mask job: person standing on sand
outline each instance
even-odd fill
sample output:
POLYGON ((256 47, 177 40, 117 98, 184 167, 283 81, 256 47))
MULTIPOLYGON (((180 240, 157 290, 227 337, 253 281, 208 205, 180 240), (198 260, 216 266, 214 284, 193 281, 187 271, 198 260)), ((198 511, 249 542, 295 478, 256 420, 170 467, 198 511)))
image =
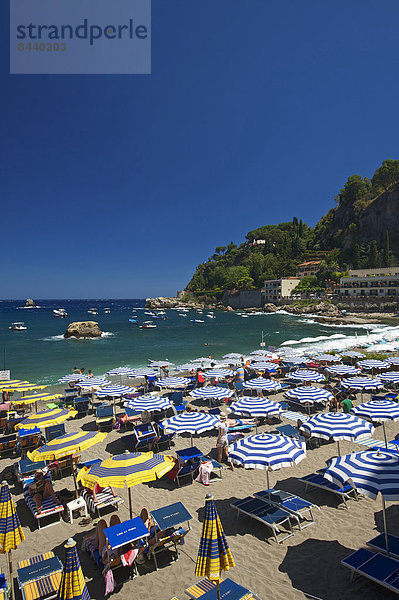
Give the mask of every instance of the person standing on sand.
MULTIPOLYGON (((227 462, 229 463, 228 445, 228 426, 226 422, 226 415, 220 415, 220 419, 219 432, 217 440, 218 462, 221 463, 223 452, 223 450, 226 457, 227 462)), ((230 462, 229 466, 231 470, 234 470, 234 466, 232 462, 230 462)))
POLYGON ((340 404, 343 412, 348 414, 350 413, 353 406, 352 400, 350 398, 346 398, 342 400, 340 404))

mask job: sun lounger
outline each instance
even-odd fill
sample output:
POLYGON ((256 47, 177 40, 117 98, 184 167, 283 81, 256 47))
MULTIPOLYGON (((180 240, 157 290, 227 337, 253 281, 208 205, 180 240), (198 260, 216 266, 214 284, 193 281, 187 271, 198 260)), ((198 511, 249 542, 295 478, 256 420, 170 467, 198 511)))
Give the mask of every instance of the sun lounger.
POLYGON ((10 454, 14 454, 17 446, 17 434, 13 434, 7 435, 0 438, 0 458, 1 458, 5 455, 10 454))
MULTIPOLYGON (((387 553, 385 539, 385 534, 381 533, 376 537, 365 543, 372 549, 383 553, 387 553)), ((389 555, 395 558, 399 558, 399 537, 392 535, 388 534, 388 545, 389 555)))
POLYGON ((57 505, 52 498, 43 499, 42 504, 42 510, 40 514, 37 511, 36 505, 29 492, 29 487, 30 483, 26 483, 24 487, 24 499, 34 518, 37 521, 38 529, 43 529, 57 524, 61 522, 61 516, 64 510, 63 504, 58 503, 57 505), (44 525, 42 524, 42 520, 47 523, 44 525), (51 518, 56 516, 55 520, 51 518))
POLYGON ((287 424, 288 425, 284 425, 277 427, 276 428, 276 432, 277 431, 282 435, 288 437, 290 437, 297 440, 301 437, 298 431, 294 426, 287 424))
MULTIPOLYGON (((259 596, 250 591, 249 589, 236 583, 229 578, 227 578, 220 583, 220 595, 222 600, 260 600, 259 596)), ((202 600, 217 600, 216 582, 212 582, 207 579, 203 579, 186 589, 185 592, 190 598, 194 600, 198 598, 202 600)))
POLYGON ((34 462, 26 458, 21 460, 15 464, 14 468, 18 481, 24 485, 27 479, 32 479, 36 470, 45 468, 46 466, 45 461, 40 461, 34 462))
POLYGON ((150 451, 157 436, 157 435, 153 426, 151 423, 144 423, 134 427, 134 452, 140 452, 146 449, 146 451, 150 451))
POLYGON ((104 576, 109 568, 113 571, 128 568, 129 580, 138 574, 137 567, 135 561, 127 565, 122 562, 121 557, 126 553, 130 553, 135 542, 139 542, 144 544, 150 533, 140 517, 138 517, 119 523, 111 527, 104 529, 104 533, 108 541, 108 563, 103 572, 104 576), (111 560, 110 553, 116 554, 117 552, 118 556, 115 560, 111 560))
POLYGON ((348 484, 341 488, 324 478, 322 474, 314 473, 299 479, 305 483, 305 492, 309 485, 333 493, 339 497, 344 504, 347 509, 347 500, 351 498, 358 500, 358 494, 355 488, 354 488, 348 484))
POLYGON ((287 511, 296 517, 298 525, 301 530, 314 523, 313 509, 321 510, 318 506, 296 495, 281 490, 271 489, 269 490, 263 490, 254 494, 254 496, 279 507, 287 511))
POLYGON ((99 431, 103 431, 108 428, 112 429, 113 425, 115 424, 116 420, 114 412, 114 407, 111 405, 103 404, 96 407, 96 424, 99 431))
POLYGON ((294 534, 291 521, 292 514, 287 511, 276 506, 272 506, 260 499, 249 496, 241 500, 237 500, 229 505, 237 509, 238 513, 242 513, 253 518, 258 520, 268 527, 272 532, 277 543, 280 543, 294 534), (279 531, 281 526, 287 529, 288 533, 279 531), (284 537, 277 538, 282 533, 284 537))
POLYGON ((374 553, 364 548, 361 548, 346 558, 341 561, 341 564, 351 569, 351 582, 356 574, 362 575, 372 581, 385 587, 395 593, 399 594, 399 561, 395 559, 380 553, 374 553))
POLYGON ((192 517, 181 502, 177 502, 168 506, 152 511, 151 514, 152 519, 159 529, 155 535, 155 542, 149 546, 148 557, 153 558, 156 570, 158 570, 157 555, 166 550, 173 549, 172 561, 177 561, 179 557, 178 545, 183 545, 185 535, 191 530, 190 521, 192 517), (187 522, 186 527, 181 527, 181 524, 187 522))
POLYGON ((176 452, 177 456, 178 466, 178 470, 174 474, 174 479, 180 488, 182 478, 189 476, 191 479, 191 484, 194 480, 194 475, 197 471, 201 463, 201 459, 203 456, 203 454, 197 447, 193 446, 176 452))
POLYGON ((8 598, 8 592, 6 578, 4 573, 0 572, 0 600, 7 600, 8 598))
POLYGON ((96 514, 100 517, 100 511, 111 506, 119 510, 119 505, 125 501, 119 496, 115 496, 113 495, 110 487, 106 487, 100 492, 96 493, 97 502, 94 502, 92 493, 91 493, 85 488, 81 488, 78 493, 83 497, 90 512, 96 514))
POLYGON ((63 568, 61 560, 51 552, 18 562, 17 577, 19 588, 20 588, 23 600, 35 600, 56 598, 58 590, 60 586, 63 568))

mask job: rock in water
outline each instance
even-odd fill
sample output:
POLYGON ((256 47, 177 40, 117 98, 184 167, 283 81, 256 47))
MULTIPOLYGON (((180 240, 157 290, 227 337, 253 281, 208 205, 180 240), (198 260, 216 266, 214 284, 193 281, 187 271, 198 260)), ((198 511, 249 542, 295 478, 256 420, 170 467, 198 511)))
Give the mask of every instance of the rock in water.
POLYGON ((26 308, 31 307, 36 307, 34 300, 30 298, 29 297, 26 301, 25 306, 26 308))
POLYGON ((69 324, 63 338, 75 337, 78 338, 90 338, 101 337, 102 333, 98 325, 98 322, 90 321, 85 321, 83 322, 73 322, 69 324))

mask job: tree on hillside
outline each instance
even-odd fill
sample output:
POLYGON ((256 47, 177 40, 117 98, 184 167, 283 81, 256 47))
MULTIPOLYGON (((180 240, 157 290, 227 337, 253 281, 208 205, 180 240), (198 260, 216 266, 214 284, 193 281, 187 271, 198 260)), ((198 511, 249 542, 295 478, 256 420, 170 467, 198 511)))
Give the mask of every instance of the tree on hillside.
POLYGON ((368 193, 369 189, 368 183, 360 175, 357 174, 350 176, 345 184, 344 188, 341 189, 337 197, 336 196, 336 201, 341 205, 348 204, 352 204, 364 197, 368 193))
POLYGON ((399 160, 388 159, 383 161, 382 165, 377 169, 373 176, 372 181, 373 186, 377 188, 381 187, 387 192, 394 185, 399 182, 399 160))
POLYGON ((378 264, 378 249, 377 244, 375 240, 372 240, 369 247, 369 254, 368 256, 369 268, 377 268, 378 264))

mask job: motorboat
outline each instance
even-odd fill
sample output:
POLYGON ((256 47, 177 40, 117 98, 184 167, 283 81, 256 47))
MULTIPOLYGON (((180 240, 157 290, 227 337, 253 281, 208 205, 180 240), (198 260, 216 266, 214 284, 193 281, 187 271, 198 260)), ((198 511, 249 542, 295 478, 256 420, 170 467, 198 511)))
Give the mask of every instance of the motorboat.
POLYGON ((98 310, 95 308, 91 308, 87 311, 89 314, 98 315, 98 310))
POLYGON ((104 313, 106 314, 110 314, 111 310, 110 308, 104 308, 104 313))
POLYGON ((143 322, 142 325, 139 326, 140 329, 151 329, 156 328, 156 325, 154 324, 150 321, 145 321, 147 322, 143 322))
POLYGON ((131 323, 136 323, 138 322, 136 318, 135 318, 132 317, 127 320, 131 323))
POLYGON ((58 309, 54 309, 53 312, 53 316, 57 317, 64 318, 67 316, 67 313, 65 309, 64 308, 60 308, 58 309))
POLYGON ((23 331, 27 330, 27 328, 24 324, 24 322, 15 322, 10 325, 9 329, 15 331, 23 331))
POLYGON ((197 323, 204 323, 204 321, 199 319, 190 319, 190 322, 197 323))

